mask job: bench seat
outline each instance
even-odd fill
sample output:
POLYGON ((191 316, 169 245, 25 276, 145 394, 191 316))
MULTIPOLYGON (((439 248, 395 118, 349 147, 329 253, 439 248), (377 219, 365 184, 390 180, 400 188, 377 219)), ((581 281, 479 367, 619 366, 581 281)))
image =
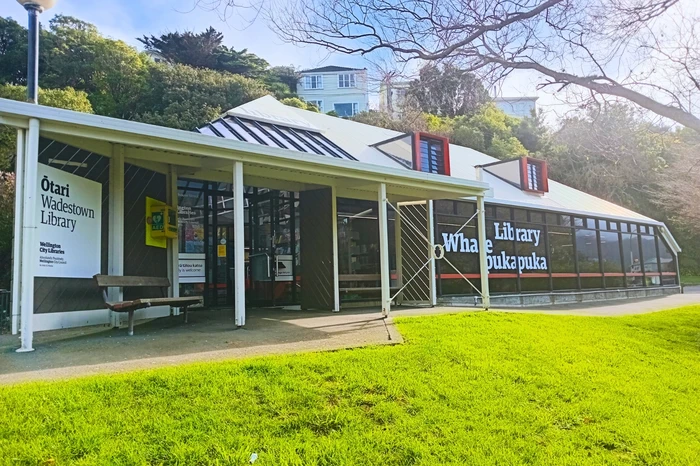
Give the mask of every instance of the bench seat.
POLYGON ((133 336, 134 316, 134 311, 141 309, 158 306, 178 307, 183 308, 184 312, 185 323, 187 323, 188 317, 188 307, 202 303, 202 297, 166 297, 167 290, 171 285, 169 278, 155 277, 129 276, 114 276, 97 274, 93 277, 101 290, 106 307, 115 312, 124 312, 128 313, 129 326, 128 334, 133 336), (121 289, 134 287, 149 288, 160 288, 162 297, 148 297, 131 300, 117 301, 108 301, 108 288, 117 288, 121 289))

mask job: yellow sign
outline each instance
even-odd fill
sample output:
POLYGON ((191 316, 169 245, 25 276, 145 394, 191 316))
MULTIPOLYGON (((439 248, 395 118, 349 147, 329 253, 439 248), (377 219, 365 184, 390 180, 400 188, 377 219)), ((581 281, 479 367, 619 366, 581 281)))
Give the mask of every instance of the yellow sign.
POLYGON ((218 245, 217 249, 217 253, 218 257, 226 257, 226 245, 218 245))
POLYGON ((151 234, 151 226, 152 212, 154 208, 165 205, 162 201, 148 197, 146 197, 146 216, 145 233, 145 242, 147 246, 151 246, 161 248, 167 248, 167 238, 154 238, 151 234))

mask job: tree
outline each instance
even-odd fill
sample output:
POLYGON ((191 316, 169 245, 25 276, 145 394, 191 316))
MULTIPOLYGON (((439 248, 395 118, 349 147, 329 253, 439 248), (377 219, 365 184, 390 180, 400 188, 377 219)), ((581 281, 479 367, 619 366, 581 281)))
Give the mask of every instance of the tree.
MULTIPOLYGON (((73 110, 88 113, 93 113, 93 109, 86 93, 72 88, 67 88, 63 89, 39 89, 39 93, 38 98, 39 104, 54 107, 73 110)), ((11 128, 2 126, 0 130, 0 172, 9 172, 14 171, 14 162, 16 151, 16 131, 11 128)), ((25 86, 21 86, 5 84, 0 86, 0 98, 22 101, 26 101, 27 90, 25 86)))
POLYGON ((464 116, 471 116, 482 106, 490 100, 488 93, 479 79, 473 74, 458 68, 448 63, 442 65, 435 63, 428 63, 420 69, 418 79, 412 82, 408 91, 408 97, 414 99, 421 111, 432 114, 449 117, 464 116))
POLYGON ((314 104, 306 101, 300 98, 295 97, 287 98, 280 100, 280 102, 285 105, 310 111, 317 113, 321 113, 320 112, 319 108, 314 104))
POLYGON ((667 167, 659 175, 658 189, 650 194, 650 198, 660 211, 667 212, 668 219, 683 250, 681 265, 683 272, 696 275, 700 273, 700 208, 700 163, 697 156, 700 146, 700 135, 686 129, 672 134, 673 142, 670 147, 674 154, 667 167))
POLYGON ((15 186, 15 174, 11 172, 0 172, 0 261, 7 266, 0 268, 0 287, 5 288, 9 288, 11 278, 12 268, 9 266, 12 262, 13 233, 14 229, 14 208, 15 186))
POLYGON ((169 33, 158 36, 144 36, 138 39, 144 46, 146 50, 171 63, 185 64, 197 68, 205 68, 239 74, 249 77, 260 77, 264 76, 268 67, 268 62, 245 49, 238 51, 223 45, 223 34, 211 27, 206 30, 198 34, 190 31, 169 33))
POLYGON ((27 56, 27 30, 14 20, 10 18, 4 18, 0 17, 0 82, 14 84, 26 84, 27 56))
POLYGON ((557 148, 547 155, 552 178, 583 191, 656 218, 665 219, 666 213, 658 208, 650 199, 659 191, 659 177, 674 155, 669 146, 672 140, 665 128, 653 126, 641 118, 640 114, 628 105, 610 104, 601 108, 593 107, 583 114, 565 119, 560 128, 553 136, 553 141, 557 148))
POLYGON ((198 69, 183 65, 171 65, 154 63, 149 67, 146 88, 139 103, 139 110, 134 119, 143 122, 188 130, 192 130, 205 124, 227 110, 269 93, 263 82, 228 73, 223 73, 207 69, 198 69))
POLYGON ((492 104, 486 104, 476 114, 470 117, 459 117, 454 120, 451 141, 456 144, 462 145, 488 154, 502 160, 528 155, 528 151, 517 138, 514 133, 519 124, 519 120, 509 116, 492 104))
POLYGON ((521 118, 518 125, 513 130, 514 135, 531 154, 546 153, 553 151, 550 130, 545 123, 543 114, 540 112, 527 117, 521 118))
POLYGON ((445 117, 419 112, 410 113, 404 112, 400 117, 396 117, 386 112, 378 112, 374 111, 362 112, 352 117, 354 121, 406 133, 416 131, 423 131, 449 138, 451 143, 471 148, 486 153, 499 159, 508 159, 530 154, 514 134, 521 121, 516 118, 509 117, 494 105, 490 103, 485 105, 475 114, 470 117, 462 116, 454 118, 445 117))
MULTIPOLYGON (((700 119, 695 114, 700 93, 700 23, 688 12, 693 10, 693 0, 501 0, 486 2, 478 0, 292 0, 272 10, 270 16, 279 36, 291 42, 321 45, 331 50, 350 54, 393 53, 403 60, 419 59, 430 61, 449 60, 464 70, 478 72, 490 81, 498 81, 514 71, 529 70, 542 76, 540 86, 555 86, 560 90, 574 86, 584 90, 593 98, 600 96, 625 99, 643 108, 700 132, 700 119)), ((232 5, 234 0, 221 0, 221 4, 232 5)))
POLYGON ((45 58, 41 84, 46 87, 57 88, 70 87, 87 92, 96 113, 121 118, 130 119, 135 115, 147 74, 147 57, 125 43, 103 37, 94 25, 69 16, 57 15, 50 22, 49 30, 44 34, 42 48, 45 58))
POLYGON ((297 85, 302 75, 291 66, 277 66, 269 69, 265 80, 268 84, 268 86, 273 87, 278 83, 286 86, 288 93, 295 95, 297 90, 297 85))

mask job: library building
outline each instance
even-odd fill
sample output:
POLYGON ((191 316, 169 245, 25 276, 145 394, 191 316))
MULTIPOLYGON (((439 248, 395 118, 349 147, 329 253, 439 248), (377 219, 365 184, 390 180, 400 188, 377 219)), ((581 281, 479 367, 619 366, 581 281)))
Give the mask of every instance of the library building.
POLYGON ((388 315, 394 306, 465 306, 470 307, 533 306, 658 296, 680 292, 678 268, 679 247, 664 223, 551 180, 546 161, 528 157, 500 160, 428 133, 402 133, 286 106, 268 95, 233 109, 191 132, 0 99, 0 123, 17 129, 17 200, 12 272, 12 332, 20 334, 21 350, 30 352, 35 331, 90 325, 128 326, 131 335, 138 320, 185 314, 204 308, 229 309, 237 326, 245 326, 246 314, 277 308, 341 312, 350 307, 373 307, 388 315))

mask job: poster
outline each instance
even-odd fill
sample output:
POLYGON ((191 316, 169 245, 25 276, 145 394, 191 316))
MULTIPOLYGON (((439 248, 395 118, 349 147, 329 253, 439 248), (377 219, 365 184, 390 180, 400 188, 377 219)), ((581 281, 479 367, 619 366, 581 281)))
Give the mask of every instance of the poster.
POLYGON ((101 270, 101 220, 102 188, 101 184, 39 163, 38 170, 36 221, 37 225, 36 243, 37 251, 35 277, 91 278, 101 270))
POLYGON ((180 283, 205 283, 205 254, 186 254, 181 253, 179 256, 179 279, 180 283))

